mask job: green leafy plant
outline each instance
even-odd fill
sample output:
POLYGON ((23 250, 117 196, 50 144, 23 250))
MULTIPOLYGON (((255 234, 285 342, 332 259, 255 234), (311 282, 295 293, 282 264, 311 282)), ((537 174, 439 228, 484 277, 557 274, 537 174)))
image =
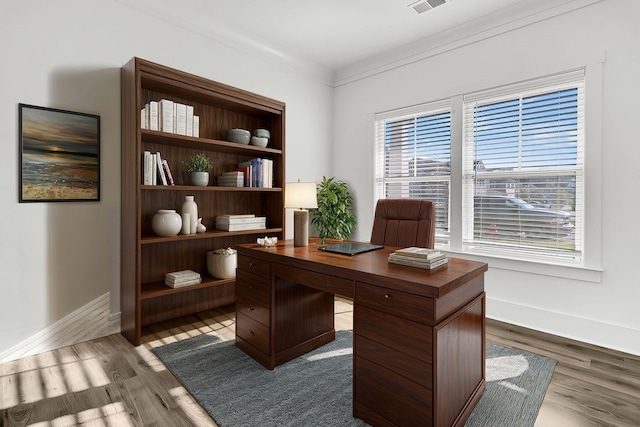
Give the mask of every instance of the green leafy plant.
POLYGON ((356 218, 352 210, 352 198, 349 192, 348 186, 345 182, 331 178, 327 178, 323 176, 322 182, 317 185, 317 200, 318 208, 311 210, 312 216, 312 222, 323 244, 326 238, 347 239, 351 234, 356 224, 356 218))
POLYGON ((188 161, 184 162, 187 168, 187 171, 192 172, 206 172, 213 168, 213 164, 204 154, 200 153, 191 157, 188 161))

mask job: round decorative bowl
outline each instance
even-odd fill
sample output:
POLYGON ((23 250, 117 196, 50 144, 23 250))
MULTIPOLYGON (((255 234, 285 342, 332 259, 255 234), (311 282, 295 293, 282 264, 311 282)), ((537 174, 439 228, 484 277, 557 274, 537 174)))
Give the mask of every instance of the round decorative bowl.
POLYGON ((174 210, 158 210, 156 214, 153 215, 151 227, 153 231, 156 235, 165 237, 176 236, 180 231, 182 227, 182 217, 174 210))
POLYGON ((227 139, 232 142, 243 144, 249 144, 251 136, 251 134, 248 130, 235 128, 237 129, 231 129, 227 131, 227 139))
POLYGON ((207 252, 207 258, 206 262, 207 266, 207 270, 212 277, 219 279, 228 279, 236 277, 237 259, 237 253, 234 249, 228 249, 220 249, 207 252))
POLYGON ((278 241, 278 238, 274 236, 275 237, 269 237, 265 236, 264 238, 257 238, 257 243, 259 246, 266 247, 270 247, 276 245, 278 241))
POLYGON ((257 137, 261 137, 269 139, 270 137, 270 131, 266 129, 261 128, 253 130, 255 131, 253 135, 257 137))
POLYGON ((251 136, 250 144, 256 146, 261 147, 263 148, 267 146, 269 139, 264 137, 251 136))

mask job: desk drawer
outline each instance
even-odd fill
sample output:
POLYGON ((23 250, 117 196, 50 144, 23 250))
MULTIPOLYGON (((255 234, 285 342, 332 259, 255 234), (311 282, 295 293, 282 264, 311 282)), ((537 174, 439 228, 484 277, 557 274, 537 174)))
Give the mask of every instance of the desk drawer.
POLYGON ((237 266, 239 270, 247 271, 263 277, 270 277, 270 262, 255 258, 242 255, 238 255, 237 266))
POLYGON ((254 319, 239 312, 236 312, 236 335, 266 355, 270 355, 270 328, 267 327, 254 319))
POLYGON ((354 333, 364 337, 395 350, 428 363, 433 363, 433 331, 432 327, 365 307, 356 303, 354 307, 354 333))
POLYGON ((389 314, 429 325, 434 325, 434 300, 430 298, 420 296, 360 282, 356 282, 355 291, 357 303, 389 314))
POLYGON ((249 299, 252 301, 265 307, 270 307, 270 280, 269 278, 250 273, 244 270, 237 269, 235 290, 236 300, 249 299))
POLYGON ((268 327, 270 326, 270 312, 269 308, 263 306, 256 303, 250 299, 236 297, 236 312, 241 313, 255 320, 268 327))

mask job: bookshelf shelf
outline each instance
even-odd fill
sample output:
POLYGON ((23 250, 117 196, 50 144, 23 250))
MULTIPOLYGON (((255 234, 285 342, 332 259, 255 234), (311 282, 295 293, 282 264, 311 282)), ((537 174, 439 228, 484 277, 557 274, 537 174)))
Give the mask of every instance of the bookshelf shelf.
POLYGON ((121 332, 132 343, 139 346, 142 326, 235 302, 235 279, 217 280, 208 275, 206 267, 206 253, 219 248, 254 242, 265 235, 284 238, 285 134, 285 106, 282 102, 138 58, 134 58, 122 67, 122 94, 121 283, 121 332), (199 137, 194 137, 144 129, 140 112, 148 102, 166 99, 193 107, 193 113, 199 117, 199 137), (175 209, 178 213, 186 195, 193 195, 198 206, 198 213, 207 229, 205 233, 164 237, 154 235, 151 228, 151 218, 159 209, 175 209), (273 161, 273 188, 245 187, 222 187, 215 185, 219 176, 256 157, 273 161), (176 185, 143 185, 143 155, 144 151, 159 152, 168 163, 176 185), (231 232, 215 230, 215 217, 224 214, 250 214, 266 217, 268 229, 235 231, 231 232), (184 163, 189 158, 203 152, 213 163, 209 187, 190 186, 184 163), (225 141, 227 130, 234 128, 253 129, 266 128, 272 133, 269 145, 264 148, 225 141), (164 285, 165 273, 187 269, 198 271, 203 279, 201 284, 174 289, 164 285))

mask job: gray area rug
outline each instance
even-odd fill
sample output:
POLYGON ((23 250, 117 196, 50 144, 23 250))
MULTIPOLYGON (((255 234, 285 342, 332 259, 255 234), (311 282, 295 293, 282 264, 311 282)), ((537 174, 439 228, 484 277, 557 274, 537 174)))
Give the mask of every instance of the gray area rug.
MULTIPOLYGON (((234 341, 222 341, 213 335, 203 335, 155 348, 154 352, 199 403, 221 427, 284 426, 296 427, 367 426, 364 422, 352 417, 352 333, 348 331, 337 331, 336 340, 305 355, 284 364, 271 371, 267 370, 236 347, 234 341)), ((486 367, 487 381, 486 390, 467 422, 465 427, 533 426, 556 364, 554 360, 519 350, 488 342, 486 367)))

